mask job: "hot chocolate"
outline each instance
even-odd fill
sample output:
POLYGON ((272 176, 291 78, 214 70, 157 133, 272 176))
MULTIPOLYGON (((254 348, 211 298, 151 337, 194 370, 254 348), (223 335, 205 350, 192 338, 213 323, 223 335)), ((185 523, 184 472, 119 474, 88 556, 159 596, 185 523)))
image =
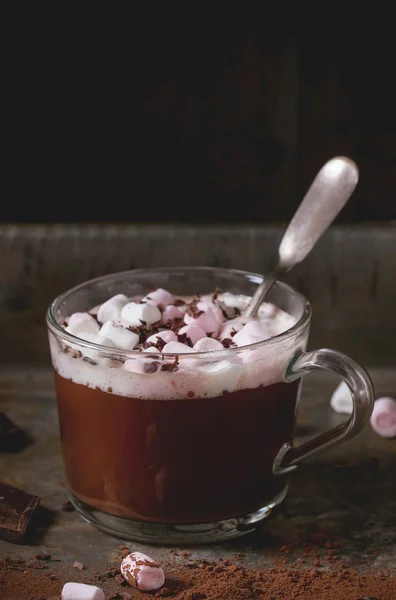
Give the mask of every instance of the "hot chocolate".
POLYGON ((358 363, 343 353, 328 349, 306 351, 311 315, 309 301, 285 283, 275 282, 256 316, 245 323, 245 308, 262 281, 262 276, 244 271, 206 267, 176 267, 133 270, 110 274, 83 283, 59 295, 48 308, 47 321, 67 482, 72 504, 89 521, 110 534, 148 543, 196 543, 233 538, 253 530, 286 497, 288 473, 308 455, 359 433, 370 418, 374 397, 370 377, 358 363), (330 370, 345 380, 351 392, 354 409, 348 421, 296 447, 293 437, 302 376, 316 369, 330 370))
POLYGON ((283 381, 283 372, 294 348, 286 343, 275 355, 267 348, 257 348, 254 344, 279 335, 294 325, 297 319, 269 303, 263 304, 257 318, 242 326, 240 315, 250 298, 227 293, 180 298, 163 289, 157 289, 138 299, 117 294, 97 307, 68 315, 64 322, 65 330, 78 338, 110 348, 109 353, 67 342, 52 351, 62 441, 68 485, 73 495, 83 503, 117 516, 161 523, 191 523, 208 522, 254 512, 283 494, 286 486, 284 477, 274 477, 272 470, 274 460, 283 444, 292 442, 300 381, 289 384, 283 381), (134 351, 126 356, 114 356, 114 349, 123 352, 134 351))

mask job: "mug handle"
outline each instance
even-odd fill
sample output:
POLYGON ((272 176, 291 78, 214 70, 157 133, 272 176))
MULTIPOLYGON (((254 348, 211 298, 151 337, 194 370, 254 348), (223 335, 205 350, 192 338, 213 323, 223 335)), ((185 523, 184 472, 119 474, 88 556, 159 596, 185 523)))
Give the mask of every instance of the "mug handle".
POLYGON ((366 370, 353 359, 337 351, 329 349, 319 349, 308 352, 298 352, 289 363, 285 376, 286 382, 291 382, 315 370, 322 369, 333 372, 341 378, 348 386, 352 396, 353 404, 353 412, 347 421, 317 436, 305 443, 297 447, 291 446, 288 442, 283 445, 275 459, 273 466, 273 475, 283 475, 295 469, 298 463, 302 460, 318 451, 355 436, 363 429, 369 420, 374 406, 374 391, 371 379, 366 370))

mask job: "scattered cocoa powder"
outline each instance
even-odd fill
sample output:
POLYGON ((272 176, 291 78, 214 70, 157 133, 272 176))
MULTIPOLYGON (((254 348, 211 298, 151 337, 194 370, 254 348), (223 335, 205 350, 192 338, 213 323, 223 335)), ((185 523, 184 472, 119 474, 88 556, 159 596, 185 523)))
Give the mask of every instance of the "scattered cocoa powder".
MULTIPOLYGON (((170 554, 169 564, 163 564, 166 575, 166 582, 162 589, 153 594, 149 594, 151 598, 171 598, 175 600, 332 600, 357 600, 368 597, 380 600, 394 600, 396 596, 396 571, 361 571, 329 564, 325 567, 304 569, 301 565, 291 565, 286 567, 278 563, 266 569, 261 570, 245 567, 224 559, 212 563, 206 560, 191 560, 187 553, 174 557, 170 554)), ((56 575, 38 570, 27 569, 25 561, 9 559, 0 564, 0 597, 4 600, 46 600, 60 595, 63 586, 66 581, 81 581, 101 586, 108 600, 115 598, 138 600, 147 599, 148 594, 129 587, 125 588, 125 581, 121 581, 118 569, 110 569, 101 574, 80 573, 71 578, 64 570, 56 575)))

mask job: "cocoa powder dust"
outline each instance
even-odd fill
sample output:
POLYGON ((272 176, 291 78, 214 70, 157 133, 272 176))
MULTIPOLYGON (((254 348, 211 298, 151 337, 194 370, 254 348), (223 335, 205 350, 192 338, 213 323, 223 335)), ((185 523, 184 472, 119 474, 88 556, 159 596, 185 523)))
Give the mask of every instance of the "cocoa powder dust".
POLYGON ((68 573, 62 570, 55 575, 48 569, 31 569, 19 561, 16 565, 14 560, 0 564, 0 599, 5 600, 50 600, 59 598, 65 581, 79 581, 100 586, 105 593, 106 600, 127 598, 133 600, 147 598, 183 600, 357 600, 370 598, 370 600, 396 600, 396 575, 394 571, 390 572, 360 571, 356 569, 333 565, 329 565, 324 568, 303 569, 296 566, 275 565, 265 570, 259 570, 220 560, 214 564, 204 560, 190 561, 171 560, 162 564, 166 574, 166 581, 161 590, 153 593, 142 592, 127 585, 119 576, 119 568, 115 568, 104 576, 97 573, 91 573, 89 568, 85 571, 74 570, 68 573))

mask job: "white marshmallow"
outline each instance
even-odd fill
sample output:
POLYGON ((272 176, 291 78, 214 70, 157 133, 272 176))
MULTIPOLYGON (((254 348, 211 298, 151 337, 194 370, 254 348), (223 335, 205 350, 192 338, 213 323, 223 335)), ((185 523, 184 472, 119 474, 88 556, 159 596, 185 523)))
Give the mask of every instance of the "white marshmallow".
POLYGON ((163 322, 165 323, 171 320, 182 318, 184 317, 184 312, 177 307, 172 305, 167 305, 169 306, 166 306, 162 315, 163 322))
POLYGON ((160 303, 164 307, 174 302, 174 297, 166 290, 162 288, 159 288, 147 294, 141 299, 148 304, 159 305, 160 303))
POLYGON ((120 319, 122 308, 128 303, 128 299, 126 295, 122 294, 117 294, 109 299, 101 305, 98 311, 97 316, 98 320, 102 323, 110 320, 112 321, 116 321, 120 319))
POLYGON ((93 316, 86 312, 78 312, 71 315, 68 322, 68 326, 64 329, 68 332, 78 337, 80 333, 85 332, 96 334, 99 332, 99 325, 96 320, 93 316))
POLYGON ((143 359, 129 359, 124 362, 123 367, 126 370, 134 373, 143 374, 151 374, 156 373, 159 369, 158 365, 153 364, 154 360, 148 356, 143 359))
POLYGON ((165 582, 165 574, 160 564, 141 552, 133 552, 128 555, 122 560, 120 568, 123 578, 132 586, 143 591, 152 591, 157 590, 163 586, 165 582))
POLYGON ((263 341, 271 337, 267 326, 262 322, 256 319, 250 321, 238 332, 233 336, 232 340, 238 347, 247 345, 263 341))
POLYGON ((342 414, 346 414, 350 415, 353 411, 353 403, 351 393, 345 381, 342 381, 337 387, 333 393, 330 400, 330 404, 333 409, 337 412, 342 414))
POLYGON ((105 600, 104 592, 100 588, 96 586, 79 583, 71 582, 67 582, 63 587, 62 591, 61 600, 105 600))
MULTIPOLYGON (((114 347, 113 342, 109 339, 103 336, 86 332, 79 334, 79 337, 82 339, 100 345, 114 347)), ((94 359, 101 357, 103 354, 103 349, 102 351, 94 349, 88 348, 79 347, 78 349, 82 352, 84 356, 94 359)))
POLYGON ((375 401, 373 411, 370 420, 371 428, 380 436, 386 438, 391 438, 396 437, 396 399, 389 397, 380 397, 375 401))
POLYGON ((213 336, 217 336, 220 329, 220 324, 213 311, 210 307, 204 312, 203 312, 198 316, 194 318, 187 313, 184 316, 184 320, 187 325, 195 325, 200 327, 207 333, 212 333, 213 336))
POLYGON ((125 350, 133 350, 139 342, 139 335, 121 326, 116 324, 112 321, 106 321, 102 326, 98 334, 111 340, 116 348, 119 348, 125 350))
POLYGON ((194 350, 198 352, 204 352, 213 351, 224 350, 222 343, 215 339, 207 337, 198 340, 194 345, 194 350))
POLYGON ((166 343, 174 342, 177 341, 177 337, 175 333, 173 331, 169 330, 166 330, 159 332, 148 337, 146 341, 150 343, 156 344, 158 340, 158 338, 160 338, 166 343))
POLYGON ((128 302, 123 308, 121 312, 121 318, 126 320, 128 322, 133 326, 140 326, 144 324, 150 325, 161 320, 161 313, 157 306, 153 305, 147 303, 143 304, 132 302, 128 302))
MULTIPOLYGON (((143 358, 133 359, 129 359, 124 362, 123 367, 126 370, 134 373, 143 374, 151 374, 157 372, 158 368, 154 365, 153 366, 154 359, 150 357, 145 357, 143 358)), ((142 353, 160 354, 160 351, 154 347, 150 347, 143 350, 142 353)))
POLYGON ((201 327, 193 325, 186 325, 179 330, 178 335, 181 335, 186 334, 190 339, 193 345, 200 340, 207 337, 205 332, 201 327))
POLYGON ((177 342, 171 342, 165 345, 163 349, 162 348, 162 353, 170 353, 175 354, 186 353, 190 353, 194 352, 193 348, 190 347, 180 342, 175 341, 177 342))

